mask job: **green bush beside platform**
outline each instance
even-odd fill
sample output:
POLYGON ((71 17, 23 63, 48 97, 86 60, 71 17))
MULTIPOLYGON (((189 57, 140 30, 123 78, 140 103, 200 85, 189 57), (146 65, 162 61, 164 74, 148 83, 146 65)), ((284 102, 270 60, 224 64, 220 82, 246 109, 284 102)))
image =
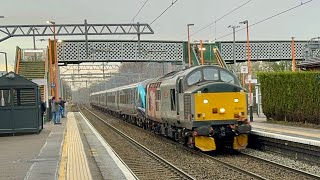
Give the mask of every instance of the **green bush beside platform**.
POLYGON ((265 72, 263 73, 258 73, 258 78, 261 85, 262 101, 262 105, 263 111, 267 118, 279 121, 299 122, 304 123, 320 124, 320 72, 265 72))

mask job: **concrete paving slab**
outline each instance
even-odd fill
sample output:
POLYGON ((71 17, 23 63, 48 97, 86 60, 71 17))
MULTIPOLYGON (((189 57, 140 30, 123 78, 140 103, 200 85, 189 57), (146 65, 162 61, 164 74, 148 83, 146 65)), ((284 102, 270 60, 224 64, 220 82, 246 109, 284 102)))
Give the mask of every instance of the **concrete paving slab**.
POLYGON ((0 151, 0 180, 19 180, 24 179, 30 167, 34 163, 34 159, 39 153, 45 143, 47 138, 52 131, 54 126, 48 123, 41 132, 40 134, 27 134, 12 136, 0 136, 0 143, 1 146, 0 151))
POLYGON ((54 180, 58 178, 58 172, 59 164, 61 156, 61 150, 63 142, 66 120, 64 117, 63 119, 61 119, 62 124, 60 125, 52 125, 52 130, 47 139, 40 152, 36 157, 31 160, 33 163, 29 170, 28 171, 24 179, 27 180, 41 180, 39 179, 47 180, 54 179, 54 180))

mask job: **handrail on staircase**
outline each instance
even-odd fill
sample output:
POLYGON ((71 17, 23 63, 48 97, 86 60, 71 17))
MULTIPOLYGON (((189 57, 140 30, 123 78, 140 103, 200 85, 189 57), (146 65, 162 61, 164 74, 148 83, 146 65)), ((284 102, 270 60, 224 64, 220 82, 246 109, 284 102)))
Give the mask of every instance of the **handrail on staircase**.
POLYGON ((225 62, 220 55, 220 53, 218 49, 219 48, 214 47, 213 50, 219 65, 224 68, 228 69, 229 70, 225 62))
POLYGON ((197 53, 196 53, 194 48, 191 48, 194 56, 197 64, 195 65, 200 65, 200 64, 197 53))

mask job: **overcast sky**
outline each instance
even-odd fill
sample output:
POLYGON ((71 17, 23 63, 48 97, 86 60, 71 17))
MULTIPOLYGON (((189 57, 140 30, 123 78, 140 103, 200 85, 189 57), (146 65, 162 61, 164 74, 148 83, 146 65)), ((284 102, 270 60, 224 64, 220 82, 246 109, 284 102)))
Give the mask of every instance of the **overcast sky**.
MULTIPOLYGON (((1 0, 0 15, 6 17, 0 20, 0 25, 33 24, 45 24, 46 19, 54 21, 58 24, 77 23, 83 23, 85 18, 90 23, 129 23, 146 0, 56 0, 52 1, 44 0, 1 0)), ((192 34, 249 0, 178 0, 171 8, 156 21, 151 26, 156 33, 153 35, 145 35, 141 39, 164 40, 187 40, 187 29, 186 24, 191 23, 196 25, 190 28, 192 34)), ((259 24, 250 28, 250 40, 290 40, 293 35, 298 40, 307 40, 313 37, 320 36, 320 26, 319 22, 320 14, 320 0, 313 0, 313 1, 281 15, 259 24)), ((233 31, 227 25, 238 25, 240 21, 248 19, 250 24, 254 23, 307 1, 307 0, 253 0, 242 7, 219 21, 206 29, 192 36, 190 40, 214 40, 221 41, 232 40, 232 35, 220 39, 218 38, 233 31)), ((166 9, 174 0, 149 0, 134 21, 142 23, 150 23, 166 9)), ((15 47, 18 46, 22 48, 33 48, 33 43, 32 38, 12 38, 0 43, 0 51, 8 52, 9 64, 13 65, 15 56, 15 47)), ((236 40, 245 40, 246 36, 245 31, 241 31, 236 34, 236 40)), ((68 37, 65 36, 57 38, 66 40, 71 39, 82 39, 85 37, 68 37)), ((95 37, 105 39, 118 39, 118 36, 107 36, 105 37, 95 37)), ((47 43, 37 41, 37 47, 46 47, 47 43)), ((123 36, 119 39, 131 40, 133 36, 123 36)), ((2 64, 4 59, 3 55, 0 55, 0 64, 2 64)))

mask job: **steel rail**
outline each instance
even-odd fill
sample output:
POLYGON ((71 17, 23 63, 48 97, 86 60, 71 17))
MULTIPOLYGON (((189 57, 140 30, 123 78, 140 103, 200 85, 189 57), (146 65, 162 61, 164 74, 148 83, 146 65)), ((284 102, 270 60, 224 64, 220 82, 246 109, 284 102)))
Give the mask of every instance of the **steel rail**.
POLYGON ((260 157, 252 155, 248 153, 243 152, 239 152, 242 154, 246 156, 255 158, 268 163, 274 166, 285 169, 286 170, 292 171, 298 174, 301 174, 310 178, 315 179, 320 179, 320 176, 304 171, 294 168, 281 164, 274 162, 270 160, 264 159, 260 157))
MULTIPOLYGON (((84 109, 90 113, 106 125, 112 129, 117 133, 127 140, 135 146, 144 151, 150 156, 154 158, 156 160, 166 165, 164 166, 169 166, 172 170, 176 172, 185 179, 195 180, 196 179, 185 172, 161 157, 150 150, 144 146, 128 136, 110 124, 97 115, 95 114, 87 108, 85 106, 81 105, 84 109)), ((81 110, 79 107, 79 111, 81 112, 81 110)))

